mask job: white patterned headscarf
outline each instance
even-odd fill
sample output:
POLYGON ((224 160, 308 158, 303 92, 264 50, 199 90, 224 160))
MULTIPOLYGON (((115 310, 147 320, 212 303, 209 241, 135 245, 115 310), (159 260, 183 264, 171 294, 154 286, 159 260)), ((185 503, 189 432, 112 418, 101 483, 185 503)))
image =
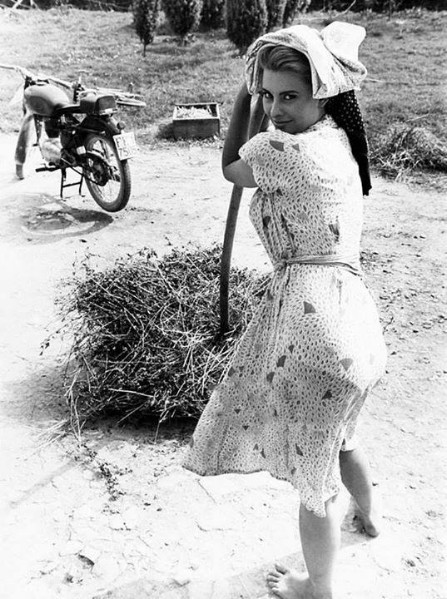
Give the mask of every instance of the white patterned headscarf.
POLYGON ((299 25, 266 34, 256 40, 247 51, 246 60, 246 80, 248 89, 251 94, 255 94, 262 88, 262 69, 259 63, 259 51, 265 47, 284 46, 297 50, 308 58, 311 70, 313 98, 318 99, 328 99, 325 109, 332 117, 338 126, 344 129, 349 139, 354 157, 357 161, 364 195, 368 195, 371 188, 371 180, 369 168, 369 154, 368 143, 360 108, 354 91, 360 89, 360 84, 367 74, 366 68, 358 59, 358 49, 365 36, 365 29, 360 26, 342 22, 333 22, 320 32, 305 25, 299 25))
POLYGON ((258 59, 259 51, 266 46, 275 46, 279 45, 292 48, 302 53, 308 58, 311 68, 313 97, 317 99, 332 97, 344 92, 360 89, 360 83, 366 76, 367 72, 364 66, 358 59, 358 49, 365 36, 365 31, 363 27, 343 22, 333 22, 320 32, 305 25, 298 25, 265 34, 259 38, 249 47, 246 57, 246 77, 248 89, 251 94, 255 94, 262 87, 262 71, 258 59))

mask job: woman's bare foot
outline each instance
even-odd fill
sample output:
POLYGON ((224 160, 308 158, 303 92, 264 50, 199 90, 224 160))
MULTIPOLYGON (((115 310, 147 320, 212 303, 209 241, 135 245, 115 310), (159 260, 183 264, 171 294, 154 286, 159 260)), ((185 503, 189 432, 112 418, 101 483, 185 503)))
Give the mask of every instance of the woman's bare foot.
POLYGON ((381 519, 379 514, 375 510, 371 510, 370 515, 363 511, 356 505, 355 517, 359 519, 362 525, 363 530, 371 537, 377 537, 380 533, 380 529, 381 519))
POLYGON ((378 498, 374 483, 369 472, 369 466, 365 455, 361 448, 358 447, 352 450, 340 452, 340 466, 342 479, 344 484, 350 493, 355 505, 355 509, 356 519, 360 521, 366 534, 372 537, 377 537, 380 532, 380 502, 378 505, 378 498))
POLYGON ((281 599, 332 599, 332 592, 324 591, 319 592, 314 589, 308 577, 300 574, 296 570, 291 570, 279 564, 275 564, 275 570, 271 571, 267 576, 267 584, 272 592, 281 599))
POLYGON ((19 164, 16 164, 16 174, 17 178, 21 180, 24 179, 24 170, 23 165, 19 164))

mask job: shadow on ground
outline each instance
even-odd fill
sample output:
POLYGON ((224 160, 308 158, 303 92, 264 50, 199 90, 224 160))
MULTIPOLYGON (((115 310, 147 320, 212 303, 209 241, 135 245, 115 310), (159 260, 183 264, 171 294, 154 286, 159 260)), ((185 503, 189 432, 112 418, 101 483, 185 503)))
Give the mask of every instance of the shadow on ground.
POLYGON ((45 244, 54 243, 69 238, 91 235, 114 222, 113 217, 108 213, 98 210, 73 207, 66 201, 47 193, 22 193, 8 197, 9 214, 3 228, 3 239, 15 243, 18 237, 23 242, 31 242, 35 244, 45 244))
POLYGON ((19 219, 20 225, 22 229, 30 240, 36 243, 53 243, 69 237, 77 237, 83 235, 89 235, 109 225, 113 222, 113 218, 107 213, 95 210, 74 208, 60 200, 56 200, 32 209, 25 214, 22 214, 19 219))

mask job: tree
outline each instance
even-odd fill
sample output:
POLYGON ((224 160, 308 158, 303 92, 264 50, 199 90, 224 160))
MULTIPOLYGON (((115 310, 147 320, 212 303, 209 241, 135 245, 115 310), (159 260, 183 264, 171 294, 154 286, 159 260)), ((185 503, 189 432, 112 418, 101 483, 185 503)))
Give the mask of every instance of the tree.
POLYGON ((310 4, 311 0, 287 0, 283 16, 282 26, 286 27, 290 26, 293 22, 298 12, 305 12, 310 4))
POLYGON ((265 0, 227 0, 226 5, 226 24, 227 36, 237 47, 241 55, 245 53, 249 45, 266 32, 267 24, 267 10, 265 0))
POLYGON ((173 32, 185 39, 186 35, 198 28, 200 22, 200 18, 203 4, 203 0, 162 0, 162 4, 166 17, 173 32))
POLYGON ((277 27, 282 25, 284 12, 286 6, 287 0, 266 0, 267 16, 267 30, 269 31, 277 27))
POLYGON ((225 22, 225 0, 203 0, 203 6, 201 16, 201 25, 206 29, 218 29, 224 26, 225 22))
POLYGON ((147 45, 152 43, 154 39, 159 11, 159 0, 134 0, 133 8, 135 29, 139 37, 143 44, 143 56, 146 56, 146 49, 147 45))

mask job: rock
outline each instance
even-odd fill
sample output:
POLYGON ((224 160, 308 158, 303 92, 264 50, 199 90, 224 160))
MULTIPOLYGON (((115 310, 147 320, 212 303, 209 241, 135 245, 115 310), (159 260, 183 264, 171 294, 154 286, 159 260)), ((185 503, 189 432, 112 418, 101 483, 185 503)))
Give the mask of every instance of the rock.
POLYGON ((234 591, 233 586, 229 580, 224 579, 220 579, 214 581, 213 589, 211 599, 226 599, 229 597, 234 596, 234 591))
POLYGON ((81 551, 83 547, 83 543, 81 541, 75 540, 70 540, 59 550, 59 554, 60 556, 69 555, 73 555, 77 554, 81 551))
POLYGON ((81 542, 82 547, 97 539, 97 532, 94 527, 86 525, 82 523, 78 525, 76 523, 73 527, 73 531, 74 541, 81 542))
POLYGON ((58 563, 54 561, 48 561, 39 565, 39 570, 40 574, 45 575, 47 575, 51 573, 57 569, 58 565, 58 563))
POLYGON ((145 520, 147 520, 148 516, 146 512, 142 509, 136 506, 133 506, 127 509, 126 509, 122 516, 125 526, 129 529, 135 528, 145 520))
POLYGON ((56 508, 55 510, 52 510, 51 514, 54 521, 59 522, 63 522, 63 521, 67 520, 68 517, 66 511, 60 508, 56 508))
POLYGON ((188 587, 188 599, 212 599, 213 593, 214 581, 210 580, 195 580, 190 583, 188 587))
POLYGON ((92 572, 99 578, 107 580, 109 582, 119 577, 124 569, 124 565, 111 555, 102 554, 94 565, 92 572))
POLYGON ((196 521, 199 528, 203 531, 238 529, 242 524, 242 519, 240 514, 234 510, 225 506, 219 505, 205 512, 198 517, 196 521))
MULTIPOLYGON (((158 479, 157 484, 157 488, 164 491, 169 490, 174 490, 178 492, 180 487, 186 482, 187 482, 189 477, 183 472, 175 471, 158 479)), ((162 471, 154 471, 154 475, 160 476, 162 475, 162 471)))
POLYGON ((233 475, 221 475, 217 476, 203 478, 199 480, 199 485, 216 501, 226 495, 236 493, 240 488, 236 483, 233 475))
POLYGON ((80 520, 89 520, 94 518, 95 514, 91 507, 87 505, 84 505, 74 511, 74 515, 75 519, 80 520))
POLYGON ((119 514, 111 514, 109 518, 109 526, 114 530, 121 530, 125 528, 125 523, 122 516, 119 514))
POLYGON ((94 564, 96 563, 98 559, 101 554, 101 551, 97 548, 89 546, 85 546, 79 551, 79 555, 80 557, 85 558, 92 562, 94 564))
POLYGON ((173 581, 179 586, 184 586, 190 582, 191 580, 191 572, 187 569, 177 572, 173 578, 173 581))

